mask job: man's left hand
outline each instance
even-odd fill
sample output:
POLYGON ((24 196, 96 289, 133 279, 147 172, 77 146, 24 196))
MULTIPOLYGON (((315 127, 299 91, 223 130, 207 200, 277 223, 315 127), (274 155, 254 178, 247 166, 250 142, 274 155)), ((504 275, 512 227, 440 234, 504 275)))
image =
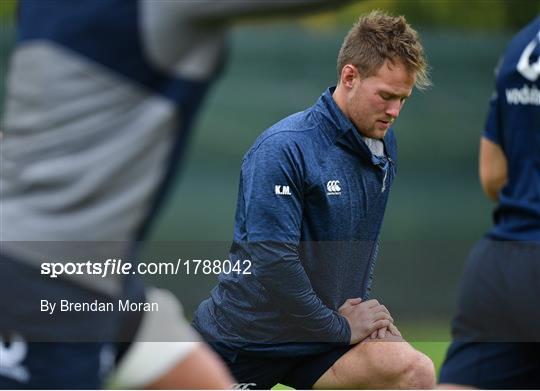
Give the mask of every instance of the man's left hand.
POLYGON ((394 324, 393 324, 389 326, 391 327, 384 327, 375 331, 371 334, 370 339, 385 339, 388 333, 395 336, 402 337, 401 333, 400 332, 394 324))

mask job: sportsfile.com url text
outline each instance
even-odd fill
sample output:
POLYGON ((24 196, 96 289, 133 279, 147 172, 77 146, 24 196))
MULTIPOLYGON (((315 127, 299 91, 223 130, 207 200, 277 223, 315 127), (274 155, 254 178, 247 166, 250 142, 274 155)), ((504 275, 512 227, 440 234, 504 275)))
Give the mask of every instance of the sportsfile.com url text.
POLYGON ((41 265, 41 274, 53 278, 65 275, 95 275, 105 278, 109 276, 127 275, 131 274, 148 275, 175 275, 182 274, 193 275, 202 274, 207 275, 212 274, 216 275, 221 274, 251 274, 251 260, 230 260, 186 259, 188 260, 179 259, 175 262, 142 262, 134 263, 112 258, 101 262, 90 261, 84 262, 43 262, 41 265))

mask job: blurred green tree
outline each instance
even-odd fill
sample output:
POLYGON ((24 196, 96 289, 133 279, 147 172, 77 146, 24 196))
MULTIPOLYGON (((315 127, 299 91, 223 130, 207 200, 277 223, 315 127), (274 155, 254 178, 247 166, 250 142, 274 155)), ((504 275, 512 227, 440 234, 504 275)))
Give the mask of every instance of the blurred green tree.
POLYGON ((355 2, 339 11, 305 18, 307 26, 319 28, 330 27, 337 25, 349 25, 361 14, 373 9, 379 9, 387 11, 393 14, 403 14, 416 27, 445 29, 454 28, 469 30, 516 30, 522 27, 540 13, 540 0, 367 0, 355 2))
POLYGON ((0 0, 0 23, 5 24, 5 23, 9 23, 13 21, 15 17, 15 12, 17 1, 18 0, 0 0))

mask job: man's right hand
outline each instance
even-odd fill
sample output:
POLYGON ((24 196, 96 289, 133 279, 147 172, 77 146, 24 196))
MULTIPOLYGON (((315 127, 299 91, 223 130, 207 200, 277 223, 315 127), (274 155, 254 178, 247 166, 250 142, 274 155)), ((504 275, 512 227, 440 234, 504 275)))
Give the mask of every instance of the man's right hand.
POLYGON ((351 339, 350 344, 355 344, 370 336, 373 332, 384 327, 388 327, 393 324, 393 319, 385 306, 380 304, 376 299, 373 299, 363 302, 361 298, 353 298, 345 301, 345 303, 338 309, 339 313, 347 319, 351 330, 351 339))

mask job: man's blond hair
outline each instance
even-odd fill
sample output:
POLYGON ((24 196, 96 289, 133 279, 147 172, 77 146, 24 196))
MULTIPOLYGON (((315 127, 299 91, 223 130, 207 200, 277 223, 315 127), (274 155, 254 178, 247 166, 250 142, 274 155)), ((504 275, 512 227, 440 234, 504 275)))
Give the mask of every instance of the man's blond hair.
POLYGON ((431 85, 428 74, 428 68, 421 43, 417 32, 408 24, 403 16, 392 16, 377 10, 360 17, 350 30, 345 38, 340 50, 337 61, 338 80, 345 65, 350 64, 355 65, 363 78, 374 75, 387 59, 392 62, 399 61, 404 64, 408 71, 416 74, 416 88, 423 89, 431 85))

